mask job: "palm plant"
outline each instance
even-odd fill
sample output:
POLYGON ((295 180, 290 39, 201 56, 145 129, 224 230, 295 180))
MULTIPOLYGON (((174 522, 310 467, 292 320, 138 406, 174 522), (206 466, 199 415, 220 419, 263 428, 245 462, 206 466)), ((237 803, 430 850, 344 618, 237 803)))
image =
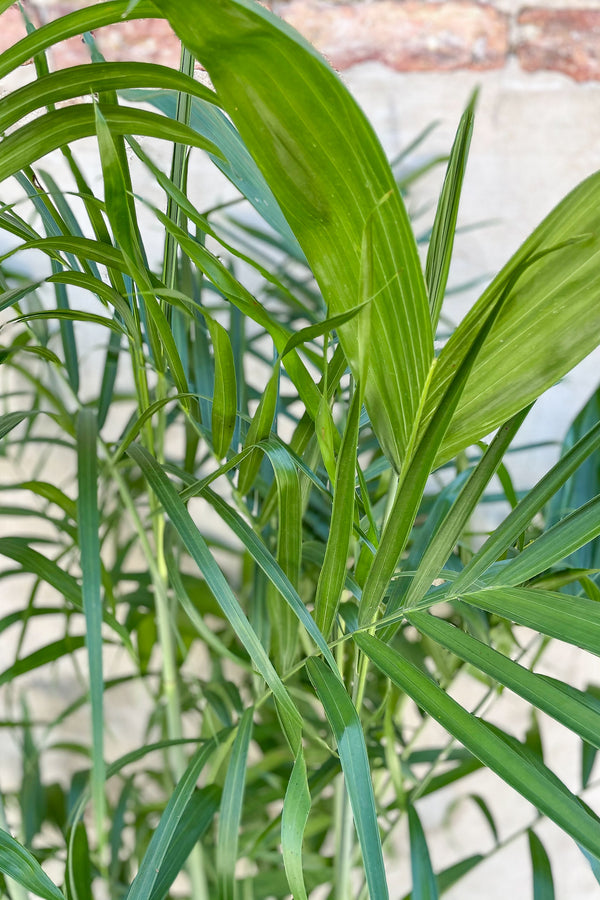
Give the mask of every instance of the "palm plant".
MULTIPOLYGON (((19 498, 1 511, 22 533, 0 538, 7 576, 29 576, 26 598, 0 622, 18 635, 0 680, 16 692, 23 678, 52 663, 73 669, 77 692, 53 719, 11 705, 4 723, 22 734, 24 765, 20 789, 6 796, 6 828, 0 831, 0 868, 9 897, 90 898, 97 892, 130 899, 316 896, 387 898, 384 850, 407 820, 411 850, 412 898, 435 898, 483 860, 476 851, 435 874, 417 809, 419 798, 487 767, 527 800, 575 840, 598 873, 600 829, 595 813, 544 764, 537 741, 521 742, 453 698, 450 691, 460 671, 474 671, 491 693, 504 686, 581 738, 586 787, 600 735, 597 695, 537 673, 534 664, 549 637, 598 655, 600 630, 594 560, 580 551, 600 534, 599 499, 581 490, 581 467, 596 465, 600 429, 593 405, 578 421, 559 461, 527 494, 514 495, 503 461, 533 401, 598 344, 598 175, 593 175, 560 203, 498 274, 436 357, 433 345, 446 289, 475 102, 466 109, 451 152, 423 271, 401 193, 372 128, 332 70, 298 35, 252 0, 107 0, 45 24, 0 56, 0 76, 34 56, 38 78, 0 100, 0 179, 15 178, 33 216, 18 202, 2 206, 0 226, 16 239, 3 258, 2 308, 10 315, 0 427, 5 458, 27 472, 4 486, 19 498), (188 197, 189 148, 200 148, 264 218, 274 255, 234 243, 218 210, 198 210, 188 197), (103 62, 89 33, 105 24, 143 17, 166 17, 183 42, 181 72, 145 64, 103 62), (105 727, 114 691, 142 684, 150 704, 144 740, 127 754, 107 760, 105 727), (468 541, 468 524, 498 471, 514 508, 478 549, 468 541), (85 33, 93 63, 49 74, 44 53, 54 42, 85 33), (96 139, 104 193, 96 196, 70 145, 83 137, 96 139), (66 783, 45 781, 40 762, 49 750, 74 753, 84 764, 66 783), (98 386, 90 385, 81 344, 82 325, 104 346, 98 386), (34 280, 12 271, 11 260, 25 249, 43 253, 51 272, 34 280), (146 252, 142 207, 164 230, 164 258, 158 271, 146 252), (90 737, 61 744, 59 726, 89 703, 90 737), (39 160, 52 149, 64 154, 74 187, 60 187, 39 160), (139 136, 173 143, 171 172, 163 173, 139 136), (128 662, 121 675, 106 670, 107 653, 116 646, 128 662), (143 194, 149 178, 166 196, 164 213, 143 194), (511 632, 514 625, 528 629, 532 664, 511 632), (211 75, 210 90, 192 79, 194 57, 211 75), (61 453, 58 484, 44 469, 49 453, 61 453), (447 484, 432 495, 429 476, 442 466, 447 484), (423 744, 426 722, 439 723, 444 736, 423 744), (131 158, 146 172, 137 184, 131 158), (52 641, 42 631, 59 623, 52 641), (252 272, 252 292, 240 273, 252 272), (38 648, 23 646, 33 632, 38 648)), ((540 838, 529 828, 535 898, 553 896, 551 870, 540 838)))

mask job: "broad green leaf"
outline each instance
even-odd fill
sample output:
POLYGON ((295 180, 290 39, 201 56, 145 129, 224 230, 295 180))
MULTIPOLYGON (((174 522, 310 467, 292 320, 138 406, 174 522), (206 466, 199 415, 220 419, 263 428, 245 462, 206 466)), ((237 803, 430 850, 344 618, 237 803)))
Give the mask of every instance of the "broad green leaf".
POLYGON ((535 833, 531 828, 528 832, 528 839, 533 875, 533 900, 554 900, 555 895, 550 861, 543 845, 535 833))
POLYGON ((418 630, 492 678, 521 696, 536 708, 542 710, 595 746, 600 746, 600 711, 585 700, 585 693, 565 690, 566 686, 552 680, 537 675, 497 651, 438 617, 422 613, 408 614, 408 619, 418 630))
POLYGON ((438 889, 435 875, 432 868, 429 852, 424 832, 416 810, 411 803, 408 808, 408 816, 412 878, 413 882, 412 900, 438 900, 438 889))
POLYGON ((260 673, 273 692, 286 734, 292 748, 296 748, 301 735, 302 720, 279 676, 272 665, 258 637, 252 628, 238 601, 187 510, 170 481, 156 460, 140 445, 134 444, 128 448, 128 454, 141 468, 149 484, 163 506, 186 548, 204 576, 218 603, 260 673))
POLYGON ((320 659, 311 656, 306 662, 306 668, 322 704, 336 740, 347 791, 362 852, 364 869, 371 900, 387 900, 389 895, 384 866, 369 764, 363 731, 356 709, 343 684, 320 659))
POLYGON ((31 892, 44 900, 65 900, 63 893, 58 889, 45 873, 37 861, 26 849, 4 830, 0 828, 0 871, 31 892))
MULTIPOLYGON (((297 239, 321 288, 330 317, 347 311, 360 301, 360 251, 365 222, 373 214, 374 274, 373 280, 372 333, 378 340, 378 354, 370 354, 370 373, 364 397, 372 424, 388 457, 398 469, 406 451, 433 352, 432 332, 423 277, 410 224, 389 164, 366 118, 328 65, 290 28, 266 10, 246 0, 218 0, 209 4, 196 2, 183 5, 175 0, 157 0, 156 5, 169 20, 178 35, 208 70, 220 100, 263 173, 297 239)), ((357 372, 361 335, 358 323, 352 319, 339 329, 341 343, 352 368, 357 372)))
POLYGON ((103 697, 104 693, 102 624, 103 612, 101 587, 100 528, 97 489, 98 480, 97 461, 97 425, 94 411, 87 409, 79 411, 77 422, 78 495, 77 508, 82 577, 82 599, 86 625, 86 642, 88 661, 92 727, 92 791, 96 830, 100 846, 104 847, 105 835, 105 799, 104 728, 103 697))
POLYGON ((600 281, 600 250, 599 227, 600 172, 583 181, 548 215, 497 276, 454 333, 440 355, 426 408, 422 430, 438 405, 482 318, 512 280, 509 296, 482 352, 470 375, 466 388, 438 456, 439 464, 484 436, 534 400, 556 382, 597 346, 600 332, 600 309, 596 302, 600 281), (537 260, 522 271, 517 280, 513 277, 526 262, 537 256, 537 260), (547 255, 538 255, 558 247, 547 255))
POLYGON ((600 824, 539 759, 524 751, 519 743, 505 740, 485 722, 472 715, 454 700, 425 674, 420 671, 398 652, 371 635, 356 633, 354 637, 355 642, 377 667, 475 756, 510 785, 596 857, 600 857, 600 824))
POLYGON ((306 764, 302 748, 299 749, 286 791, 284 800, 281 823, 281 839, 283 860, 288 884, 294 900, 307 900, 302 861, 302 849, 303 837, 311 806, 311 798, 307 778, 306 764))
POLYGON ((246 776, 248 750, 252 732, 253 708, 248 708, 241 718, 233 745, 224 783, 220 806, 218 834, 216 848, 216 863, 218 894, 219 900, 235 900, 235 869, 238 852, 239 833, 244 795, 246 776))

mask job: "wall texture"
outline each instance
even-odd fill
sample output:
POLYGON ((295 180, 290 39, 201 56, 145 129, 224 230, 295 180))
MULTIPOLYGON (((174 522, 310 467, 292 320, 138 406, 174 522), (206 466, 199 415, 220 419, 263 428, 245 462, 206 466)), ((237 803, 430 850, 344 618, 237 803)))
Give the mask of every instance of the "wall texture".
MULTIPOLYGON (((536 5, 528 5, 517 0, 492 0, 486 3, 475 0, 355 0, 347 3, 335 0, 272 0, 268 5, 309 39, 339 71, 363 62, 377 61, 399 72, 453 71, 464 69, 480 71, 503 68, 512 57, 525 72, 558 71, 579 82, 600 80, 600 3, 596 0, 547 0, 536 5)), ((141 26, 138 22, 108 27, 99 31, 98 40, 104 54, 115 60, 125 56, 155 60, 176 65, 179 53, 177 42, 163 22, 148 21, 141 26)), ((80 0, 26 0, 25 5, 36 25, 89 3, 80 0)), ((0 50, 9 45, 25 31, 16 5, 3 15, 0 36, 0 50)), ((85 50, 76 39, 66 42, 55 54, 54 64, 59 67, 87 60, 85 50)))

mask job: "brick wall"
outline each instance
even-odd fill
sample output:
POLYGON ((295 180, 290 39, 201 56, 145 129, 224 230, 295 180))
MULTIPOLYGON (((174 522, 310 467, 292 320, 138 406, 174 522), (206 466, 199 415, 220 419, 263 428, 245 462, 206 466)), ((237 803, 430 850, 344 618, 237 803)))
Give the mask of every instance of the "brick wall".
MULTIPOLYGON (((523 71, 558 71, 579 82, 600 80, 600 0, 547 0, 537 5, 527 5, 516 0, 491 0, 485 3, 474 0, 391 0, 271 0, 269 6, 307 37, 339 71, 361 62, 378 61, 399 72, 426 71, 488 70, 504 68, 510 58, 516 58, 523 71)), ((163 21, 125 23, 98 30, 97 39, 103 53, 111 60, 127 58, 153 60, 177 66, 179 54, 177 41, 163 21)), ((38 24, 90 3, 85 0, 24 0, 29 15, 38 24)), ((53 66, 60 67, 88 61, 87 52, 78 39, 72 39, 54 50, 53 66)), ((0 49, 7 47, 25 32, 16 5, 2 15, 0 29, 0 49)))

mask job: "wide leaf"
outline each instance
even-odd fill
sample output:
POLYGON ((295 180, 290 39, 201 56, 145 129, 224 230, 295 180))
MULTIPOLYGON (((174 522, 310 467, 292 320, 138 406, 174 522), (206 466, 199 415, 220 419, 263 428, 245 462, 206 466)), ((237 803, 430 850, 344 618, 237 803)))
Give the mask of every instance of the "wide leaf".
MULTIPOLYGON (((364 397, 371 421, 388 458, 399 469, 409 442, 433 351, 432 332, 425 287, 412 230, 398 189, 382 149, 364 115, 328 65, 295 32, 262 7, 247 0, 194 0, 183 5, 176 0, 158 0, 157 5, 184 42, 209 72, 219 98, 262 171, 307 258, 322 291, 330 316, 342 313, 359 303, 362 241, 367 221, 373 225, 373 299, 371 334, 378 343, 378 353, 370 355, 370 373, 364 397)), ((353 370, 358 372, 361 341, 359 323, 353 318, 339 329, 341 344, 353 370)))
POLYGON ((600 306, 597 301, 600 290, 600 173, 596 173, 577 186, 542 222, 497 276, 454 333, 440 355, 426 407, 425 422, 433 415, 482 318, 514 278, 508 298, 472 371, 437 460, 439 464, 484 436, 534 400, 561 378, 600 343, 600 306), (535 263, 527 264, 536 255, 535 263))

